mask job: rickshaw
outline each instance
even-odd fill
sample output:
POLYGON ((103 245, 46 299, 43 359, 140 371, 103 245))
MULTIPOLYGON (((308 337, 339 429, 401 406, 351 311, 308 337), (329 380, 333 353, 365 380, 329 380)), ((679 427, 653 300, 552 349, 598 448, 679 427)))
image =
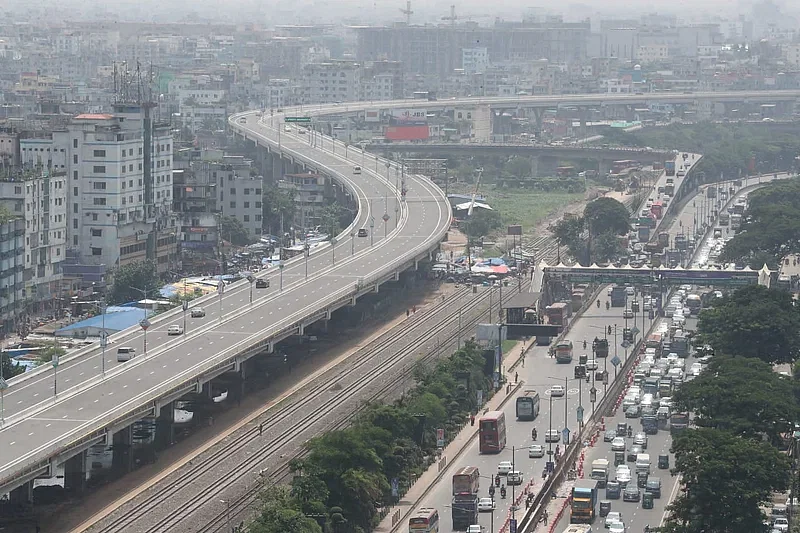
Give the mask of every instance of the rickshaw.
POLYGON ((652 493, 646 492, 645 492, 642 497, 642 508, 645 509, 653 509, 654 505, 654 497, 652 493))
POLYGON ((608 500, 601 500, 600 503, 599 509, 599 513, 600 517, 606 517, 609 513, 611 510, 612 503, 608 500))
POLYGON ((670 468, 669 463, 669 455, 665 454, 660 454, 658 457, 658 461, 657 465, 659 469, 668 469, 670 468))

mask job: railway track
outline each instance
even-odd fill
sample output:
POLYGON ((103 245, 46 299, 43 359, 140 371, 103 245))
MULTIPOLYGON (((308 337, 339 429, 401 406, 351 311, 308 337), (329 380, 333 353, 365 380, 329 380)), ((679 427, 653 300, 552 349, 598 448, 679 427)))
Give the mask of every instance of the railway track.
MULTIPOLYGON (((278 457, 279 464, 272 469, 271 482, 277 482, 288 474, 288 461, 300 453, 303 443, 314 435, 349 423, 356 409, 324 427, 318 424, 351 401, 362 399, 367 390, 377 385, 377 390, 368 393, 366 400, 370 401, 384 396, 410 376, 418 359, 413 357, 439 331, 457 329, 460 313, 462 330, 470 327, 485 314, 482 304, 488 299, 489 291, 483 290, 476 297, 466 290, 456 292, 432 309, 391 330, 357 352, 344 363, 315 378, 306 389, 313 392, 296 393, 273 407, 264 422, 264 437, 259 436, 258 426, 230 437, 217 445, 204 457, 199 458, 185 467, 166 485, 154 487, 143 497, 124 505, 119 516, 111 516, 98 522, 90 530, 112 533, 125 531, 166 532, 207 532, 228 530, 228 524, 249 517, 252 505, 263 482, 259 473, 265 462, 278 457), (222 508, 217 501, 226 489, 246 485, 242 494, 226 498, 222 508), (204 526, 198 527, 195 522, 201 521, 195 513, 220 508, 204 526), (244 451, 246 456, 238 461, 231 461, 235 454, 244 451), (203 479, 220 472, 224 472, 207 481, 203 479), (162 515, 151 522, 154 514, 162 515), (305 407, 309 414, 300 414, 305 407)), ((427 361, 435 357, 433 350, 427 350, 420 359, 427 361)))

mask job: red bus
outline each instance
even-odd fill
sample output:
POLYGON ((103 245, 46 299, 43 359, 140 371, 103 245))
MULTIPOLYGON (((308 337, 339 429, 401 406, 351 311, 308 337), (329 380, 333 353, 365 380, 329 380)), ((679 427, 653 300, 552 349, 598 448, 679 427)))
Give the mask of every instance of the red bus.
POLYGON ((409 533, 439 533, 439 515, 437 510, 432 508, 422 508, 417 510, 415 514, 409 519, 409 533))
POLYGON ((636 160, 621 160, 612 162, 611 175, 628 175, 630 172, 641 169, 641 164, 636 160))
POLYGON ((506 441, 506 431, 505 414, 501 411, 490 411, 480 418, 479 425, 479 450, 481 454, 492 453, 498 453, 505 447, 506 441))
POLYGON ((661 219, 663 215, 663 202, 661 201, 655 201, 651 206, 651 212, 657 219, 661 219))
POLYGON ((571 166, 563 166, 561 167, 557 167, 556 170, 557 176, 562 177, 571 177, 575 175, 575 168, 571 166))

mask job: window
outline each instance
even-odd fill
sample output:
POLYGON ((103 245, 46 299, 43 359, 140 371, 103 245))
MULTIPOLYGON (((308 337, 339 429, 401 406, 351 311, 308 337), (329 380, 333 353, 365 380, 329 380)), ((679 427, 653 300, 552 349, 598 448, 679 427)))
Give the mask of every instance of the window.
POLYGON ((262 208, 262 202, 258 201, 256 202, 255 203, 255 208, 259 209, 262 208))
POLYGON ((233 196, 237 195, 236 194, 236 189, 232 187, 231 189, 230 187, 230 194, 233 196))
POLYGON ((257 214, 256 216, 255 214, 255 220, 258 221, 262 221, 262 216, 261 214, 257 214))
POLYGON ((132 172, 133 170, 133 164, 129 164, 128 170, 132 172))
POLYGON ((77 197, 79 195, 78 188, 79 187, 74 187, 73 190, 73 196, 77 197))
POLYGON ((96 213, 92 213, 92 219, 93 221, 97 221, 98 219, 98 214, 96 213))
POLYGON ((78 219, 73 219, 73 229, 78 229, 78 219))
POLYGON ((96 190, 105 190, 107 185, 106 182, 101 182, 95 181, 97 182, 93 182, 93 188, 96 190))
POLYGON ((73 155, 73 162, 74 164, 78 164, 78 155, 73 155))
POLYGON ((73 179, 76 180, 78 179, 78 171, 76 170, 74 171, 73 172, 73 179))
POLYGON ((74 203, 73 206, 73 211, 74 213, 78 213, 79 210, 78 203, 74 203))
POLYGON ((102 229, 91 228, 91 236, 94 237, 101 237, 102 235, 102 229))
POLYGON ((122 149, 122 150, 121 154, 123 158, 126 156, 126 149, 122 149))
POLYGON ((20 186, 15 186, 14 189, 14 193, 17 194, 22 194, 22 187, 20 186))
POLYGON ((262 194, 262 190, 260 188, 256 188, 255 190, 255 194, 257 195, 261 195, 262 194))
POLYGON ((74 139, 73 140, 73 148, 78 148, 78 139, 76 138, 74 139))
MULTIPOLYGON (((93 152, 93 156, 95 157, 102 158, 106 157, 106 151, 104 150, 94 150, 93 152)), ((124 155, 124 149, 123 151, 123 157, 124 155)))
POLYGON ((106 167, 103 165, 97 165, 93 166, 93 173, 98 174, 105 174, 106 172, 106 167))
POLYGON ((78 236, 76 235, 74 236, 73 237, 73 244, 74 246, 78 246, 78 236))
POLYGON ((246 202, 248 201, 244 202, 244 208, 246 209, 250 208, 250 202, 246 202))
POLYGON ((250 193, 251 189, 247 188, 245 188, 244 191, 244 195, 250 195, 250 193))
POLYGON ((250 221, 249 218, 250 218, 249 215, 244 215, 244 222, 248 222, 250 221))
POLYGON ((235 201, 231 201, 230 204, 230 208, 235 209, 236 207, 236 203, 235 201))
POLYGON ((141 147, 139 147, 138 152, 139 155, 142 155, 143 151, 143 148, 141 147))
POLYGON ((106 205, 106 198, 104 197, 97 197, 93 199, 93 204, 96 205, 106 205))
POLYGON ((129 187, 133 187, 134 185, 133 180, 129 180, 129 184, 128 182, 129 187))
POLYGON ((102 249, 98 247, 92 247, 91 249, 93 257, 94 256, 98 256, 102 255, 102 249))

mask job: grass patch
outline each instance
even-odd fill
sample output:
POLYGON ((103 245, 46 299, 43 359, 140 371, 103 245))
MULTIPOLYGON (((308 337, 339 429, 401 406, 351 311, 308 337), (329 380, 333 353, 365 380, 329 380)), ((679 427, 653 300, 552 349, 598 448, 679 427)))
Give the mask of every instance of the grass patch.
POLYGON ((518 340, 506 340, 502 341, 502 352, 503 354, 507 354, 517 346, 519 342, 518 340))
POLYGON ((521 189, 503 189, 491 187, 484 191, 488 199, 489 204, 502 216, 504 225, 515 224, 522 224, 524 234, 531 234, 534 228, 541 223, 554 211, 571 203, 585 199, 585 192, 570 193, 566 192, 538 192, 521 189))

